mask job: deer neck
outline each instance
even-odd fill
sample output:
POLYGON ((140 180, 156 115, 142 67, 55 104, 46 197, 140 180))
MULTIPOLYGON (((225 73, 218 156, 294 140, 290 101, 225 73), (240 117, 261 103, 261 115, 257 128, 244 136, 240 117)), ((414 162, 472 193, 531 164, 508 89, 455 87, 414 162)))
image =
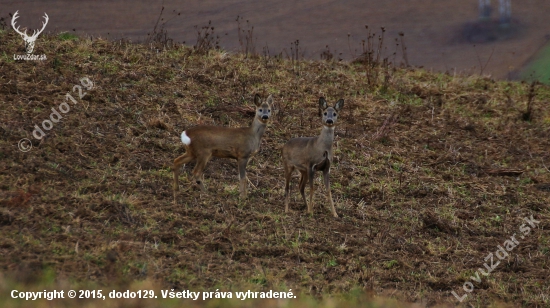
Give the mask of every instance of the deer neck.
POLYGON ((332 145, 334 137, 334 127, 330 127, 324 126, 323 127, 319 136, 317 140, 317 145, 320 149, 329 150, 329 153, 332 148, 332 145))
POLYGON ((255 117, 250 127, 250 132, 253 136, 253 138, 259 145, 259 140, 260 140, 264 133, 266 128, 266 124, 261 122, 257 117, 255 117))

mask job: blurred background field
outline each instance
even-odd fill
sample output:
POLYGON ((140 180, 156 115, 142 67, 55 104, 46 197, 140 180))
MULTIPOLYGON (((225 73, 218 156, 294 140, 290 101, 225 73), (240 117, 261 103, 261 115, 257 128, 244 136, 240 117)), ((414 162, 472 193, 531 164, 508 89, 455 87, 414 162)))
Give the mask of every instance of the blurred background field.
MULTIPOLYGON (((550 2, 543 0, 512 1, 510 25, 503 27, 494 26, 499 20, 499 1, 493 0, 491 4, 491 15, 486 19, 479 19, 479 5, 477 0, 408 0, 346 0, 342 1, 330 0, 280 0, 252 1, 234 0, 182 1, 176 0, 96 1, 82 2, 67 0, 50 0, 46 1, 5 1, 0 8, 0 18, 19 10, 20 15, 19 23, 32 28, 39 28, 44 11, 50 15, 50 21, 46 31, 58 32, 65 31, 82 35, 93 35, 112 39, 125 38, 135 42, 146 41, 158 18, 161 8, 165 8, 163 16, 170 38, 179 43, 195 44, 198 29, 211 23, 223 49, 236 52, 242 49, 239 40, 238 30, 253 30, 252 42, 257 53, 263 53, 265 48, 273 55, 282 53, 288 56, 297 48, 299 56, 317 60, 328 47, 336 58, 351 59, 361 54, 361 45, 367 34, 365 24, 374 32, 379 32, 382 26, 386 29, 386 54, 399 53, 397 59, 401 62, 401 46, 395 46, 394 41, 400 32, 405 33, 404 42, 407 48, 409 64, 440 72, 489 74, 498 79, 516 79, 523 76, 524 68, 546 43, 550 34, 550 2), (240 28, 236 20, 239 15, 241 20, 240 28), (298 40, 299 46, 292 46, 298 40)), ((537 71, 550 71, 550 66, 536 67, 537 71)))

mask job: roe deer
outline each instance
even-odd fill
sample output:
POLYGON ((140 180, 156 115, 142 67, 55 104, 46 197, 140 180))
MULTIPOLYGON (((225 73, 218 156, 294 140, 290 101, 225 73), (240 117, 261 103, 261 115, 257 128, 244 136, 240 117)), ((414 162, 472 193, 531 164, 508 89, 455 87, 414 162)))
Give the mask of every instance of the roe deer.
POLYGON ((328 194, 328 198, 333 216, 338 218, 331 195, 329 180, 330 166, 332 158, 332 145, 334 137, 334 128, 337 118, 337 113, 343 108, 344 100, 340 99, 333 107, 329 107, 324 97, 319 98, 319 107, 322 114, 322 121, 323 127, 319 136, 315 137, 303 137, 290 139, 284 146, 282 150, 283 162, 285 177, 285 212, 288 212, 288 208, 290 196, 290 188, 289 184, 292 173, 296 168, 301 174, 299 187, 302 198, 307 207, 308 213, 313 214, 313 185, 315 171, 323 171, 324 183, 328 194), (306 200, 305 193, 305 186, 309 181, 310 187, 310 192, 309 205, 306 200))
POLYGON ((181 139, 185 146, 186 152, 185 154, 176 158, 173 165, 174 179, 173 187, 174 197, 174 203, 176 203, 176 195, 179 188, 178 178, 181 166, 190 162, 196 161, 196 165, 192 172, 194 179, 203 192, 205 190, 203 182, 203 172, 207 163, 212 156, 222 158, 231 158, 237 160, 240 181, 239 185, 241 197, 246 197, 246 168, 249 158, 259 150, 262 135, 263 135, 268 121, 271 115, 271 110, 273 103, 273 99, 271 94, 263 104, 260 97, 257 93, 254 99, 256 107, 254 119, 250 127, 233 128, 201 125, 194 127, 182 132, 181 139))

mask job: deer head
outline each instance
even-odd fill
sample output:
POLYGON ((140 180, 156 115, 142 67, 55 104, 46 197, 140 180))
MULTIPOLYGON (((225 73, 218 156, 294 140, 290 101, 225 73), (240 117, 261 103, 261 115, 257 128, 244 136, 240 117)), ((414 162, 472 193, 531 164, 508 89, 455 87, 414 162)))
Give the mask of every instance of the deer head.
POLYGON ((47 14, 45 13, 44 17, 45 21, 43 22, 42 29, 40 30, 34 30, 32 35, 28 36, 26 32, 21 32, 18 27, 20 26, 16 27, 15 22, 18 17, 19 19, 18 12, 19 11, 16 11, 12 18, 12 20, 11 24, 14 30, 19 34, 20 34, 25 42, 25 45, 27 54, 31 54, 33 51, 35 42, 38 36, 45 28, 48 22, 49 18, 47 14))
POLYGON ((340 99, 334 106, 335 107, 330 107, 323 96, 319 100, 319 109, 321 113, 322 111, 322 121, 323 125, 328 127, 332 127, 335 125, 337 118, 337 112, 338 112, 342 109, 344 104, 344 100, 340 99))
POLYGON ((256 106, 256 116, 259 121, 265 125, 268 121, 271 115, 271 108, 273 104, 273 100, 272 95, 269 95, 265 102, 262 103, 260 96, 256 94, 254 99, 254 103, 256 106))

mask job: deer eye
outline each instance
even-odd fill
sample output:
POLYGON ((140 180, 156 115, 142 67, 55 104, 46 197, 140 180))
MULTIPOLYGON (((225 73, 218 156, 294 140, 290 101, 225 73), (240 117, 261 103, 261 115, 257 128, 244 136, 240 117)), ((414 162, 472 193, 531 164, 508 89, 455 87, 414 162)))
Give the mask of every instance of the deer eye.
POLYGON ((333 113, 334 116, 337 116, 337 113, 333 113))
POLYGON ((327 112, 324 112, 325 117, 327 114, 327 112))
POLYGON ((268 112, 271 112, 270 108, 269 110, 268 108, 268 112))
POLYGON ((262 112, 262 109, 259 109, 259 112, 262 112))

